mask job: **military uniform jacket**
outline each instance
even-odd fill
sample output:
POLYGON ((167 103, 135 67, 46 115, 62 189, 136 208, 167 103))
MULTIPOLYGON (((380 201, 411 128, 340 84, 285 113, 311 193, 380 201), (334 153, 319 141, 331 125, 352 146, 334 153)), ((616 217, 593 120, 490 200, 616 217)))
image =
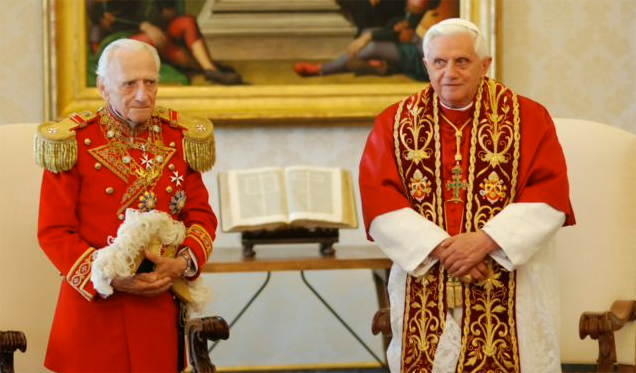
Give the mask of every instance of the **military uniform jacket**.
POLYGON ((116 292, 106 299, 96 293, 90 280, 93 254, 114 238, 128 208, 163 211, 184 223, 187 233, 182 246, 190 248, 198 264, 199 273, 211 253, 217 221, 209 205, 208 193, 202 181, 201 172, 211 168, 214 160, 213 126, 207 120, 183 116, 169 109, 157 108, 148 123, 132 129, 105 107, 96 113, 84 112, 58 123, 45 123, 39 127, 36 142, 36 161, 45 168, 42 183, 38 235, 41 248, 64 277, 52 328, 45 365, 55 371, 177 371, 177 327, 179 308, 171 292, 149 298, 116 292))

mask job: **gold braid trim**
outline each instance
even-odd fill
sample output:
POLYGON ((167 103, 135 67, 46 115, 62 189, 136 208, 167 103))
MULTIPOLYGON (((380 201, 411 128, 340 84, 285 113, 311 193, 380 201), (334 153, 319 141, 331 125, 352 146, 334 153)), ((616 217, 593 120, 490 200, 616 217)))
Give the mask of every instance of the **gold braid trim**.
POLYGON ((78 147, 74 129, 79 124, 69 118, 58 122, 45 122, 38 126, 34 144, 35 160, 38 165, 54 173, 70 170, 77 163, 78 147))
POLYGON ((203 172, 210 170, 214 166, 215 160, 215 145, 213 129, 213 124, 207 119, 199 117, 194 117, 180 114, 178 124, 185 130, 183 144, 185 158, 188 164, 196 171, 203 172))
POLYGON ((206 263, 213 250, 213 239, 209 232, 199 224, 192 224, 187 230, 186 235, 186 239, 191 238, 195 240, 200 246, 202 248, 205 256, 206 263))
POLYGON ((95 258, 93 254, 96 252, 95 248, 89 247, 79 258, 73 265, 66 276, 66 281, 86 299, 90 302, 93 297, 91 293, 85 290, 86 285, 91 280, 92 264, 95 258))
MULTIPOLYGON (((483 93, 484 89, 484 81, 483 79, 479 86, 475 102, 475 106, 471 131, 470 154, 468 173, 468 184, 466 196, 466 205, 465 209, 466 213, 466 227, 465 232, 472 232, 473 230, 472 225, 473 207, 473 191, 475 176, 475 170, 477 139, 477 133, 481 114, 483 93)), ((476 230, 479 227, 475 227, 476 230)))
MULTIPOLYGON (((405 179, 405 173, 402 166, 402 158, 400 146, 400 130, 401 124, 400 120, 402 116, 403 109, 406 102, 409 98, 407 98, 400 102, 394 118, 394 129, 393 133, 394 139, 394 146, 396 159, 400 177, 404 186, 408 185, 405 179)), ((411 198, 410 196, 407 192, 407 197, 411 198)))

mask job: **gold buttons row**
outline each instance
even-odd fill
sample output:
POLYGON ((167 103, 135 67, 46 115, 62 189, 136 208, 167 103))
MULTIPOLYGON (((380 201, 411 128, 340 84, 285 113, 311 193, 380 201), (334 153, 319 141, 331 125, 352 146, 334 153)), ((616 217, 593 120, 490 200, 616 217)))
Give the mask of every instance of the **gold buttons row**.
MULTIPOLYGON (((115 191, 116 190, 112 187, 109 187, 105 188, 105 193, 109 195, 112 195, 115 191)), ((170 194, 171 193, 173 192, 173 188, 171 186, 167 186, 169 187, 166 187, 166 193, 170 194)))
MULTIPOLYGON (((84 140, 84 144, 87 146, 90 146, 92 143, 91 139, 87 138, 84 140)), ((170 147, 174 148, 176 147, 176 143, 174 142, 170 142, 169 145, 170 147)), ((113 136, 108 136, 111 137, 113 136)))

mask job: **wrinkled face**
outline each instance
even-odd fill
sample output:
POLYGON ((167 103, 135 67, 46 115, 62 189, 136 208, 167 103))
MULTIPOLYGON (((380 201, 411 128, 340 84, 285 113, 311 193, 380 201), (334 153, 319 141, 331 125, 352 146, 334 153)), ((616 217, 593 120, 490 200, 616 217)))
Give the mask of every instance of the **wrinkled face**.
POLYGON ((492 60, 491 58, 480 60, 475 50, 472 37, 466 34, 441 35, 432 39, 429 45, 428 57, 425 61, 432 86, 444 104, 452 108, 461 108, 470 104, 477 92, 481 78, 485 76, 492 60))
POLYGON ((132 51, 121 48, 113 51, 105 80, 98 79, 98 89, 104 100, 118 113, 125 119, 134 124, 145 123, 151 116, 155 106, 155 100, 158 88, 158 71, 152 55, 146 51, 132 51))

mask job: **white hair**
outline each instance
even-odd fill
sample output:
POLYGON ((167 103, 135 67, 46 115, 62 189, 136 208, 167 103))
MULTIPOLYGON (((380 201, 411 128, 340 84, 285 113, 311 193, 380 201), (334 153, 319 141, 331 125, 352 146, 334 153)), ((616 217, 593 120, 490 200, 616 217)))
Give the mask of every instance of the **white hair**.
POLYGON ((108 68, 111 61, 111 56, 114 51, 121 48, 130 51, 147 51, 153 57, 158 73, 161 63, 157 50, 149 44, 133 39, 117 39, 108 45, 103 51, 99 59, 96 71, 97 77, 101 79, 105 82, 107 82, 108 68))
POLYGON ((426 31, 423 41, 423 46, 424 58, 428 60, 430 44, 433 39, 439 36, 447 36, 459 34, 466 34, 472 37, 474 42, 474 49, 476 53, 481 60, 491 57, 491 54, 484 36, 481 30, 473 23, 464 19, 458 18, 451 18, 442 21, 436 24, 426 31))

